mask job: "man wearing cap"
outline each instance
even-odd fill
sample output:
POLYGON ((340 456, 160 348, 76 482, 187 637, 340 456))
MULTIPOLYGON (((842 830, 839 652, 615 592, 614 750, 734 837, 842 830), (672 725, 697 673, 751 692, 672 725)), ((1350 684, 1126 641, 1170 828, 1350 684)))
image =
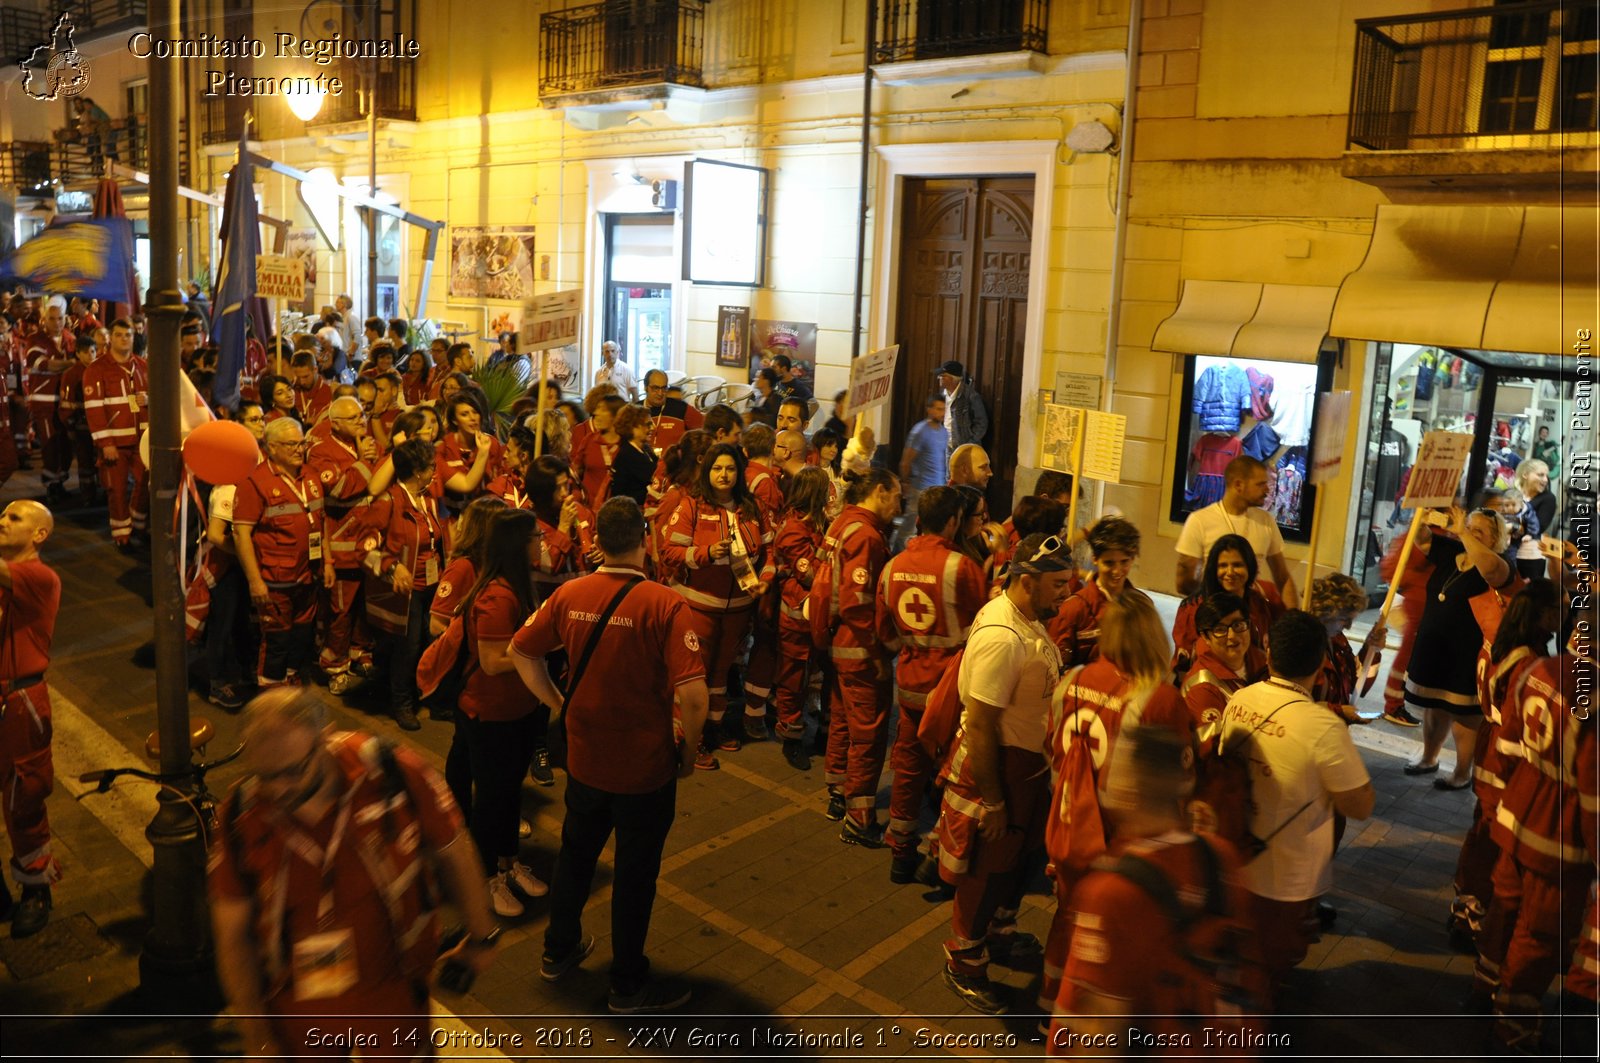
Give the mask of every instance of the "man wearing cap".
POLYGON ((1015 930, 1016 906, 1026 882, 1025 856, 1041 848, 1050 796, 1048 764, 1044 755, 1046 719, 1062 666, 1060 654, 1044 625, 1067 599, 1074 567, 1070 552, 1058 536, 1035 534, 1023 539, 1008 570, 1004 591, 977 612, 958 673, 958 691, 964 707, 956 744, 945 772, 947 783, 937 831, 941 877, 956 889, 943 973, 946 984, 971 1007, 994 1015, 1010 1008, 986 973, 991 957, 1008 964, 1041 955, 1038 939, 1015 930))
POLYGON ((972 380, 966 376, 962 363, 952 360, 944 363, 938 370, 939 382, 947 398, 944 421, 948 437, 948 446, 951 453, 964 444, 982 444, 990 426, 986 408, 972 380))

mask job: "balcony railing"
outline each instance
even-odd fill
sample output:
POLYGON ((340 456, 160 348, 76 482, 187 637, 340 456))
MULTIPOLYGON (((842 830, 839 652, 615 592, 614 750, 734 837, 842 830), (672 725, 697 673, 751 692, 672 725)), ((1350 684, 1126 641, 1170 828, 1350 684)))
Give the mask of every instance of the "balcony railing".
MULTIPOLYGON (((54 143, 50 146, 47 164, 51 180, 63 183, 95 179, 103 175, 105 161, 109 159, 148 172, 152 147, 147 115, 135 114, 112 121, 104 134, 72 128, 56 130, 54 143)), ((188 154, 180 149, 178 153, 180 183, 188 180, 188 154)), ((178 132, 180 145, 185 143, 189 121, 180 115, 178 132)))
POLYGON ((1543 148, 1560 146, 1565 135, 1600 130, 1596 65, 1600 58, 1600 10, 1593 4, 1541 0, 1399 18, 1358 20, 1348 139, 1350 149, 1447 151, 1483 148, 1543 148))
POLYGON ((1023 51, 1045 52, 1049 9, 1048 0, 880 0, 875 63, 882 63, 1023 51))
POLYGON ((7 6, 0 9, 0 68, 26 60, 37 45, 50 44, 55 22, 62 12, 69 11, 73 14, 74 40, 79 46, 90 39, 122 29, 143 25, 146 21, 147 0, 59 0, 38 10, 25 10, 7 6))
POLYGON ((0 186, 8 185, 17 187, 24 195, 51 184, 53 178, 50 159, 51 145, 44 142, 22 141, 0 142, 0 186))
POLYGON ((342 94, 326 96, 320 111, 312 120, 312 124, 328 124, 358 121, 366 118, 362 97, 364 92, 366 67, 372 67, 373 93, 378 118, 411 121, 416 121, 416 95, 415 62, 407 60, 349 60, 328 68, 331 73, 340 77, 344 86, 342 94))
POLYGON ((542 97, 665 83, 702 87, 704 0, 605 0, 542 15, 540 32, 543 67, 538 88, 542 97))

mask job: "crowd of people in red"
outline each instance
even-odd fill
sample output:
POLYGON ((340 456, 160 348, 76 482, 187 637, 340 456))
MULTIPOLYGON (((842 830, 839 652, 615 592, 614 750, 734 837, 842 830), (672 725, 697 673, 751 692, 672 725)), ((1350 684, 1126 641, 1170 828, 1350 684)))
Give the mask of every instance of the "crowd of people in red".
MULTIPOLYGON (((797 392, 749 411, 695 408, 652 370, 637 404, 606 381, 573 402, 536 383, 511 410, 493 410, 472 377, 476 354, 466 342, 410 350, 403 329, 372 318, 359 366, 335 321, 287 346, 279 376, 256 351, 235 417, 260 440, 260 463, 243 483, 208 490, 189 600, 189 631, 215 703, 234 710, 254 691, 325 683, 340 698, 372 692, 402 730, 420 729, 419 709, 455 723, 443 779, 477 849, 492 911, 510 919, 548 889, 520 859, 522 780, 552 786, 569 726, 596 776, 569 784, 568 815, 598 817, 569 893, 584 893, 619 794, 656 793, 677 772, 714 771, 746 742, 776 738, 797 772, 824 757, 822 807, 846 844, 887 852, 890 879, 942 887, 953 903, 943 976, 962 1001, 994 1014, 1013 1006, 987 974, 989 963, 1043 966, 1039 1001, 1053 1030, 1050 1051, 1075 1055, 1109 1015, 1175 1038, 1194 1017, 1270 1013, 1279 984, 1315 934, 1344 822, 1372 814, 1374 789, 1350 737, 1358 667, 1344 633, 1367 602, 1363 589, 1342 574, 1317 579, 1288 610, 1246 534, 1211 541, 1170 635, 1132 578, 1141 532, 1117 514, 1068 529, 1072 479, 1046 472, 1001 525, 988 521, 989 455, 969 443, 948 454, 949 483, 920 487, 912 515, 872 433, 805 432, 814 408, 797 392), (644 791, 594 751, 637 741, 626 720, 602 734, 566 708, 578 686, 614 707, 648 677, 678 696, 678 761, 662 761, 653 738, 626 760, 651 777, 644 791), (1022 894, 1043 868, 1054 884, 1058 914, 1044 943, 1016 927, 1022 894), (584 643, 564 622, 606 630, 623 601, 621 635, 584 643), (641 661, 634 626, 670 648, 641 661), (704 681, 703 706, 683 712, 684 690, 704 681), (885 767, 894 773, 885 821, 878 798, 885 767), (630 599, 640 580, 666 596, 630 599), (897 550, 900 521, 916 530, 897 550)), ((1594 689, 1593 612, 1555 607, 1590 578, 1580 566, 1529 582, 1490 563, 1486 511, 1456 518, 1419 556, 1479 578, 1441 590, 1440 601, 1470 585, 1479 636, 1476 746, 1465 747, 1480 802, 1462 854, 1458 919, 1480 953, 1480 990, 1507 1044, 1527 1044, 1547 984, 1570 965, 1567 988, 1592 1002, 1596 987, 1596 731, 1573 694, 1594 689)), ((11 421, 0 458, 30 429, 51 500, 63 497, 71 455, 107 490, 112 541, 128 545, 149 513, 137 443, 145 418, 145 373, 130 320, 102 327, 77 300, 19 314, 7 348, 26 370, 30 422, 11 421)), ((590 948, 571 918, 547 936, 546 965, 558 978, 590 948)), ((641 826, 657 853, 629 874, 653 882, 670 817, 641 826)), ((201 330, 184 364, 202 397, 211 384, 201 330)), ((630 928, 638 947, 622 998, 640 993, 644 927, 630 928)), ((640 824, 661 801, 626 806, 640 824)), ((12 585, 0 563, 0 614, 12 585)))

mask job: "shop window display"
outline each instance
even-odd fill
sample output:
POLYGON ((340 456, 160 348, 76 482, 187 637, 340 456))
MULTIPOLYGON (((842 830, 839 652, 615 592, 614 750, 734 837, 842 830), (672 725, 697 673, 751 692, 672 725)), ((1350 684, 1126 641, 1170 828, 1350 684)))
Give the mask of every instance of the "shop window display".
POLYGON ((1224 489, 1223 470, 1236 456, 1247 455, 1266 463, 1271 473, 1271 488, 1264 507, 1273 515, 1285 537, 1302 541, 1308 536, 1311 512, 1310 495, 1305 483, 1315 414, 1315 397, 1319 390, 1319 366, 1305 363, 1195 356, 1185 360, 1184 407, 1172 518, 1181 522, 1188 513, 1220 500, 1224 489))

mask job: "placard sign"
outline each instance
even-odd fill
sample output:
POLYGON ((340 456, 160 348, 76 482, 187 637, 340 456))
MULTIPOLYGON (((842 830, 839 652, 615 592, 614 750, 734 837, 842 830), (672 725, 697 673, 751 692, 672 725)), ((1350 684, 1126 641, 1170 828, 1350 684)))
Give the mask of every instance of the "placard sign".
POLYGON ((1088 410, 1081 473, 1086 478, 1119 484, 1126 431, 1126 416, 1094 410, 1088 410))
POLYGON ((1309 483, 1319 484, 1336 478, 1341 468, 1344 450, 1344 438, 1348 431, 1352 393, 1348 390, 1320 394, 1317 398, 1318 414, 1312 452, 1313 462, 1308 478, 1309 483))
POLYGON ((519 350, 525 352, 566 346, 577 342, 583 289, 571 289, 537 296, 525 303, 519 334, 519 350))
POLYGON ((256 294, 263 298, 300 300, 305 296, 305 281, 304 264, 300 258, 280 255, 256 255, 256 294))
POLYGON ((1057 372, 1055 378, 1055 402, 1061 405, 1078 407, 1091 410, 1100 408, 1103 381, 1102 377, 1092 374, 1057 372))
POLYGON ((1423 435, 1401 507, 1411 509, 1422 507, 1447 507, 1454 503, 1473 442, 1472 434, 1431 431, 1423 435))
POLYGON ((1047 469, 1069 473, 1073 473, 1074 451, 1077 435, 1081 428, 1084 411, 1078 408, 1054 404, 1045 406, 1045 422, 1042 437, 1041 465, 1047 469))
POLYGON ((891 396, 893 379, 899 351, 899 345, 894 345, 858 358, 852 361, 848 402, 848 413, 856 415, 885 404, 891 396))

